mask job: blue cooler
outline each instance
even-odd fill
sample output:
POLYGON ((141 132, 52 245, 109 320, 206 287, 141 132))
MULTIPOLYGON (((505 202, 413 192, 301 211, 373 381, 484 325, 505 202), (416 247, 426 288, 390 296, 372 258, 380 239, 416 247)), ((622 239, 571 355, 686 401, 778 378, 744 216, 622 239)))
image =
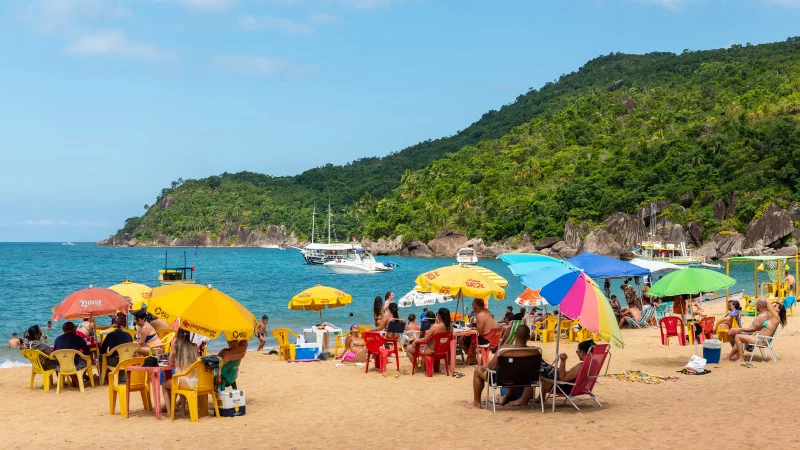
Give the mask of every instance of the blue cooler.
POLYGON ((703 358, 706 360, 708 364, 718 364, 720 360, 721 356, 721 351, 722 341, 715 339, 709 339, 704 341, 703 346, 703 358))
POLYGON ((305 344, 301 345, 295 345, 295 360, 315 360, 318 352, 318 347, 310 345, 305 344))

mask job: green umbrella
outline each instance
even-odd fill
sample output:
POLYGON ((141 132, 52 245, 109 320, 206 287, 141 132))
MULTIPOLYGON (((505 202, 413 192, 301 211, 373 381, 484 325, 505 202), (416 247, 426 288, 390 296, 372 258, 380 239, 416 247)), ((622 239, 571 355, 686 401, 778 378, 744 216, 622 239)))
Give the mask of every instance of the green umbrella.
POLYGON ((724 289, 737 283, 735 279, 719 272, 707 269, 697 268, 688 268, 683 270, 675 271, 664 276, 649 289, 647 294, 651 296, 659 297, 683 295, 691 295, 724 289))

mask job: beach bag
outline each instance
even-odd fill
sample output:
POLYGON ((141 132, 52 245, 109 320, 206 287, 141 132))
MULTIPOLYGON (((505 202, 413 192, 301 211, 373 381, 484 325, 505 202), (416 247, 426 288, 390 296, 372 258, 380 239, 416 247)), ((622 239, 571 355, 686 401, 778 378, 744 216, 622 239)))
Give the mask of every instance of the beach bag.
POLYGON ((692 355, 691 359, 685 367, 685 368, 696 372, 701 373, 705 372, 705 367, 707 360, 696 355, 692 355))
POLYGON ((206 369, 218 369, 219 367, 219 357, 216 355, 209 355, 201 358, 206 369))

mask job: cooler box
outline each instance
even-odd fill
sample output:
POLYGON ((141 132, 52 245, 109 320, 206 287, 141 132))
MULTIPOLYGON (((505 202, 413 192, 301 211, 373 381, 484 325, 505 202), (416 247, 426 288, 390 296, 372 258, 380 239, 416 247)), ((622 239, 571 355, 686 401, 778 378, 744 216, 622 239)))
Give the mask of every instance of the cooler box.
POLYGON ((720 360, 721 356, 721 351, 722 341, 715 339, 708 339, 703 342, 703 358, 707 360, 707 363, 712 364, 718 364, 720 360))
POLYGON ((243 390, 227 390, 218 392, 218 405, 221 417, 231 417, 246 415, 245 394, 243 390))
POLYGON ((316 359, 319 349, 315 346, 303 346, 295 345, 295 355, 294 360, 311 360, 316 359))

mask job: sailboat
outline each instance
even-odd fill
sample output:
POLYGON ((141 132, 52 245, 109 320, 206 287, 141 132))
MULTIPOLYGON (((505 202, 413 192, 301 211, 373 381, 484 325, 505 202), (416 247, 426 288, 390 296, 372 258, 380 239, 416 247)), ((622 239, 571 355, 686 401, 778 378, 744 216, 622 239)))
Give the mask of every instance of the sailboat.
POLYGON ((312 222, 311 243, 304 247, 301 252, 307 264, 314 264, 321 265, 329 261, 333 261, 348 257, 349 253, 355 250, 363 250, 363 247, 358 243, 354 241, 347 243, 331 243, 331 208, 329 200, 328 211, 328 219, 327 223, 328 229, 328 236, 327 243, 315 243, 315 226, 316 206, 312 209, 312 222))

